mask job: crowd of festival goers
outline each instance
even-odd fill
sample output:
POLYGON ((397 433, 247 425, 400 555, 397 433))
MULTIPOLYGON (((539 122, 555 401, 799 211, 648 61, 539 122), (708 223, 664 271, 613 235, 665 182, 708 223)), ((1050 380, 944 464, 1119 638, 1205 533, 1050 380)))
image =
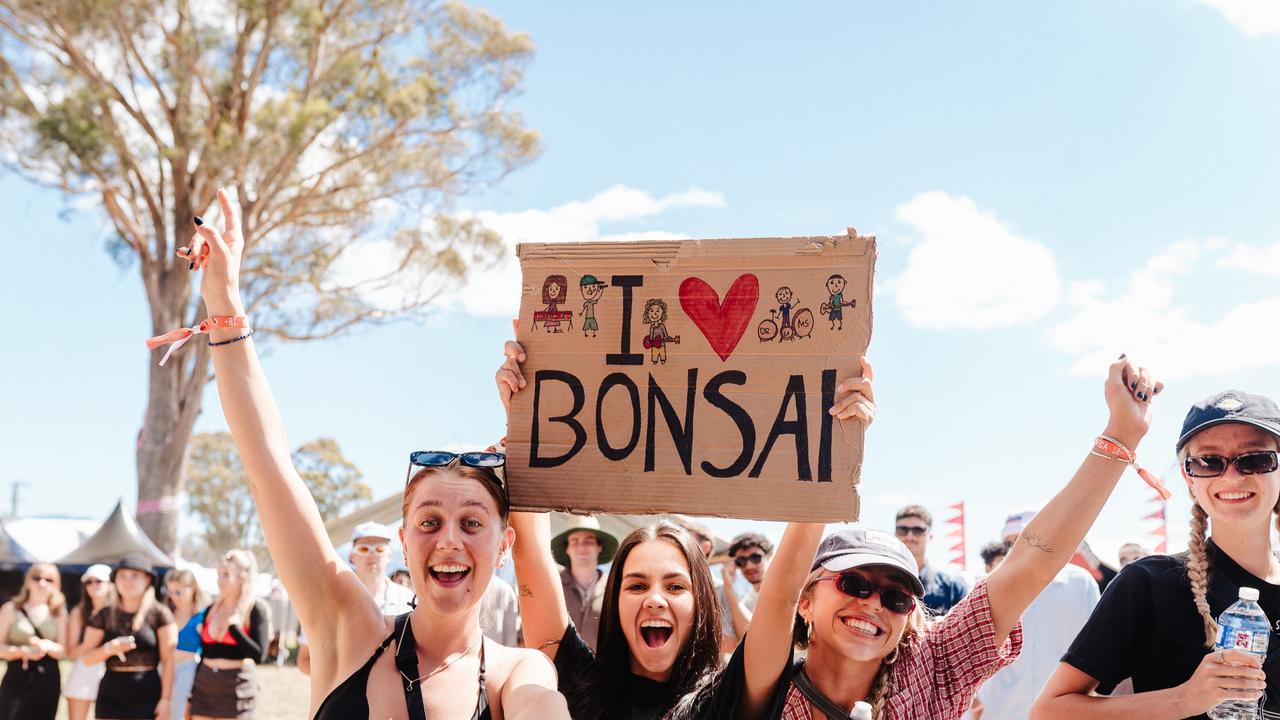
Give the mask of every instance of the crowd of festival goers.
MULTIPOLYGON (((414 451, 408 460, 399 529, 359 527, 346 562, 331 544, 315 503, 292 463, 287 435, 255 348, 238 283, 243 244, 236 205, 219 190, 224 228, 197 221, 192 244, 178 253, 200 277, 218 393, 250 484, 271 558, 306 635, 300 662, 311 678, 310 716, 319 720, 378 718, 450 720, 649 720, 699 718, 958 720, 963 717, 1092 720, 1202 718, 1225 702, 1253 706, 1257 717, 1280 717, 1280 694, 1268 690, 1280 667, 1255 647, 1222 647, 1218 622, 1238 598, 1254 597, 1267 618, 1280 619, 1280 567, 1271 538, 1280 508, 1280 409, 1268 398, 1238 391, 1220 392, 1191 407, 1175 445, 1181 469, 1178 486, 1193 499, 1190 547, 1180 555, 1147 555, 1137 549, 1100 595, 1097 577, 1070 563, 1102 508, 1135 459, 1163 384, 1124 354, 1108 368, 1096 440, 1080 449, 1081 465, 1042 508, 1010 515, 999 542, 982 550, 990 571, 971 586, 925 557, 933 519, 923 507, 904 507, 890 530, 789 522, 776 545, 757 533, 734 538, 719 576, 711 570, 712 536, 696 523, 661 520, 616 539, 587 518, 552 538, 549 514, 510 511, 502 445, 472 452, 414 451), (386 560, 393 542, 404 553, 406 589, 387 577, 386 560), (511 562, 517 588, 504 588, 494 574, 511 562)), ((208 604, 181 574, 167 579, 163 602, 152 569, 132 559, 86 572, 82 603, 66 609, 55 567, 32 565, 21 593, 0 610, 7 672, 0 691, 5 717, 48 718, 59 701, 59 660, 74 661, 63 691, 81 714, 92 701, 98 718, 251 717, 270 618, 248 590, 255 568, 248 554, 230 552, 219 565, 219 600, 208 604)), ((838 423, 870 425, 876 413, 871 367, 866 358, 850 358, 830 411, 838 423)), ((504 406, 526 388, 524 347, 509 341, 495 379, 504 406)))

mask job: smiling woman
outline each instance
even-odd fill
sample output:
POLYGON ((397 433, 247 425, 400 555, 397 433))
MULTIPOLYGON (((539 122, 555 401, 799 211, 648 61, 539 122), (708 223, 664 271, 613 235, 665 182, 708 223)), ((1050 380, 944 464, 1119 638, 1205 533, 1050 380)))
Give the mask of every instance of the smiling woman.
POLYGON ((540 653, 484 642, 479 623, 481 598, 514 534, 507 524, 506 494, 497 472, 503 457, 494 453, 415 452, 410 456, 399 537, 419 605, 411 612, 385 619, 373 597, 330 544, 316 505, 292 463, 286 434, 254 347, 239 290, 239 272, 243 245, 238 210, 224 190, 217 191, 226 228, 220 234, 197 219, 197 234, 180 255, 191 260, 191 269, 202 269, 201 292, 209 315, 210 343, 222 406, 249 478, 270 552, 309 639, 311 651, 312 705, 317 719, 390 718, 397 720, 518 720, 568 717, 563 697, 555 691, 555 671, 540 653))

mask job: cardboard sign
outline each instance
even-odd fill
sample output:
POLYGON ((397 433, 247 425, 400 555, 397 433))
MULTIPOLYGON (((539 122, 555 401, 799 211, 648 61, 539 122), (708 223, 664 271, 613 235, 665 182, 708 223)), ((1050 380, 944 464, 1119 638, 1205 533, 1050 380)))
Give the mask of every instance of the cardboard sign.
POLYGON ((528 385, 515 396, 508 434, 508 475, 513 506, 526 509, 645 514, 661 512, 798 521, 849 521, 858 518, 857 483, 861 467, 864 424, 834 419, 829 413, 839 381, 860 374, 858 359, 868 348, 872 326, 871 297, 876 250, 875 240, 850 230, 848 236, 609 243, 522 244, 517 248, 524 276, 517 336, 528 354, 522 369, 528 385))

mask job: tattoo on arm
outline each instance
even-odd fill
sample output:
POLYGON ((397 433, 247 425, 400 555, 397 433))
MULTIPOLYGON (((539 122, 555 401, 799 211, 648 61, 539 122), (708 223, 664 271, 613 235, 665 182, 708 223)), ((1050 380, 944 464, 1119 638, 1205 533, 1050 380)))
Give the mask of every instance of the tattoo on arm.
POLYGON ((533 593, 527 584, 519 584, 519 593, 521 597, 532 597, 533 593))
POLYGON ((1044 542, 1042 537, 1036 534, 1023 532, 1022 537, 1029 546, 1047 553, 1054 553, 1054 548, 1044 542))

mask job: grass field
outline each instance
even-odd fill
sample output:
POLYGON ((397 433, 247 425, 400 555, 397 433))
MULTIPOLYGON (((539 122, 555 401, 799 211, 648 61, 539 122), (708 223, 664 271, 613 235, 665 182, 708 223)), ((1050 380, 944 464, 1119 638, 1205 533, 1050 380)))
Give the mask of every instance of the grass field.
MULTIPOLYGON (((300 673, 295 666, 276 667, 272 665, 258 667, 259 691, 257 717, 261 720, 305 720, 309 701, 309 679, 300 673)), ((57 720, 67 720, 66 708, 64 700, 59 709, 57 720)))

